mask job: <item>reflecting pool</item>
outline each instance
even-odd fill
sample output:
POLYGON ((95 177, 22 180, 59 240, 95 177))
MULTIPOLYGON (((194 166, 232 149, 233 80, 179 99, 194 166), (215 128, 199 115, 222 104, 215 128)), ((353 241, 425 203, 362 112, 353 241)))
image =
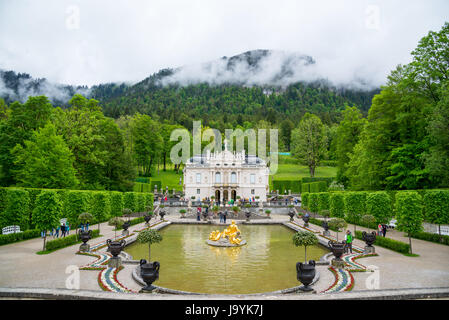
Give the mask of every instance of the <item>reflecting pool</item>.
MULTIPOLYGON (((201 293, 232 294, 243 294, 267 292, 289 288, 300 285, 296 278, 296 263, 304 260, 304 247, 295 247, 292 240, 294 231, 282 225, 238 225, 243 239, 247 240, 247 244, 241 247, 227 248, 210 246, 206 242, 211 231, 219 229, 221 232, 226 226, 198 225, 183 225, 173 224, 159 231, 163 237, 163 242, 151 245, 151 261, 159 261, 161 265, 159 279, 153 284, 163 287, 178 290, 201 293)), ((135 242, 126 247, 125 251, 131 255, 135 260, 148 259, 148 245, 135 242)), ((325 247, 318 245, 307 248, 307 259, 319 260, 321 256, 328 252, 325 247)))

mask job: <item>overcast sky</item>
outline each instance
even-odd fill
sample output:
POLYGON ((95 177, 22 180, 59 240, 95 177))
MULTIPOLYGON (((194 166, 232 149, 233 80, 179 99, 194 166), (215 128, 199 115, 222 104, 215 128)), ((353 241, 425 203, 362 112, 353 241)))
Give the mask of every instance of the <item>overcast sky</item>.
POLYGON ((195 64, 256 49, 269 49, 293 51, 312 56, 330 74, 351 77, 355 74, 381 85, 390 71, 399 63, 404 64, 410 62, 410 53, 416 46, 419 40, 431 30, 438 31, 449 17, 449 1, 445 0, 395 0, 375 1, 355 0, 305 1, 219 0, 140 1, 130 0, 84 1, 0 0, 0 68, 28 73, 35 77, 44 77, 54 82, 91 85, 100 83, 121 81, 136 82, 163 68, 195 64))

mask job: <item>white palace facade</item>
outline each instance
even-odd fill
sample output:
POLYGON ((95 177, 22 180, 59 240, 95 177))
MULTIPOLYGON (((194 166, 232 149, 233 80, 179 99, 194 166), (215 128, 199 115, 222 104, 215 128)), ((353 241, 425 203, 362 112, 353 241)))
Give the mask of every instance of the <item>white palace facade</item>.
POLYGON ((202 200, 214 196, 216 201, 220 201, 220 205, 226 203, 232 199, 235 201, 240 197, 240 199, 251 199, 257 201, 266 201, 269 190, 269 169, 265 161, 253 155, 245 155, 245 149, 241 152, 232 152, 228 150, 225 142, 225 150, 221 152, 216 151, 212 153, 208 150, 205 154, 194 156, 189 159, 185 165, 183 172, 184 176, 184 195, 188 199, 202 200))

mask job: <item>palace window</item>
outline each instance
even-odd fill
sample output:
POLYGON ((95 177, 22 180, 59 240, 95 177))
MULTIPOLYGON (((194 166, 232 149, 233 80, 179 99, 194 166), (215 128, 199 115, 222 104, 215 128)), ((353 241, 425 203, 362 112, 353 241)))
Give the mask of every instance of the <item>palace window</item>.
POLYGON ((221 183, 221 174, 220 172, 216 172, 215 177, 215 183, 221 183))
POLYGON ((231 183, 237 183, 237 174, 234 172, 232 172, 231 175, 231 183))
POLYGON ((250 182, 251 184, 255 184, 255 174, 251 174, 250 177, 250 182))
POLYGON ((197 173, 196 176, 196 183, 201 183, 201 173, 197 173))
POLYGON ((199 196, 200 192, 200 189, 197 189, 197 193, 199 196))

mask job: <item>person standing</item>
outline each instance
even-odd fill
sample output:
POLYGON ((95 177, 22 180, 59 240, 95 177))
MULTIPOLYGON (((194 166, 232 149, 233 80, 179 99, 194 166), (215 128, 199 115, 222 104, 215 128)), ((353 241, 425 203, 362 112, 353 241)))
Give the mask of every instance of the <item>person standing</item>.
POLYGON ((54 237, 59 238, 59 232, 60 226, 58 226, 55 231, 54 237))
POLYGON ((198 207, 197 210, 197 221, 200 221, 201 208, 198 207))
POLYGON ((224 220, 223 216, 223 212, 221 210, 219 213, 220 222, 221 224, 224 220))
POLYGON ((378 228, 378 236, 381 236, 383 231, 382 224, 379 223, 378 228))
POLYGON ((345 250, 347 253, 349 248, 351 255, 352 253, 352 235, 350 231, 351 230, 347 230, 345 237, 346 246, 346 250, 345 250))
POLYGON ((387 232, 387 227, 384 223, 382 226, 382 231, 383 237, 385 237, 387 232))
POLYGON ((226 220, 228 212, 227 209, 224 211, 223 217, 223 221, 226 225, 226 220))
POLYGON ((62 224, 61 227, 61 237, 65 237, 66 229, 66 228, 65 224, 62 224))

